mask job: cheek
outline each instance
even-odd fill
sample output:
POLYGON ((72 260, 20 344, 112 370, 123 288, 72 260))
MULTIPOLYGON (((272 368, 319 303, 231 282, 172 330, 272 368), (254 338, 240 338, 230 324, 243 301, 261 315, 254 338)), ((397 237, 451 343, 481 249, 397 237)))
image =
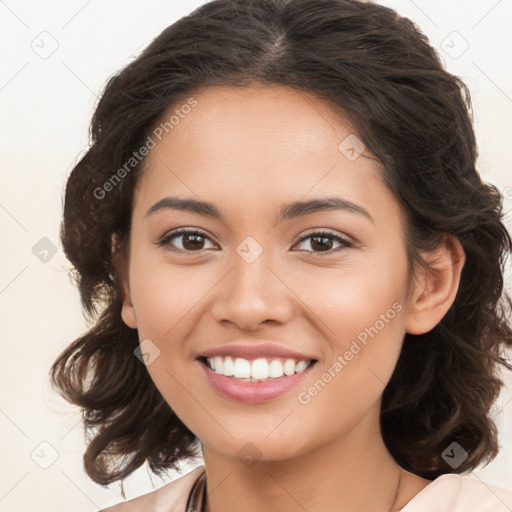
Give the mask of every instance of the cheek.
POLYGON ((317 293, 308 295, 311 301, 318 308, 320 320, 316 324, 321 327, 328 342, 327 346, 329 353, 319 369, 313 382, 298 390, 299 407, 296 412, 296 419, 302 417, 305 425, 311 426, 311 432, 319 429, 333 438, 354 425, 378 402, 393 372, 400 353, 404 332, 404 320, 403 287, 406 283, 405 268, 397 265, 398 272, 383 263, 380 268, 375 267, 367 272, 345 274, 338 284, 331 281, 330 293, 322 293, 319 286, 317 293), (320 422, 314 419, 323 418, 320 422))
MULTIPOLYGON (((348 269, 335 272, 330 268, 316 273, 315 278, 303 283, 300 293, 307 298, 306 303, 315 314, 310 316, 327 341, 323 371, 332 373, 324 377, 337 383, 328 386, 333 390, 337 388, 346 401, 355 398, 349 405, 356 407, 359 400, 376 400, 391 376, 399 356, 405 331, 405 292, 407 284, 407 264, 405 254, 391 251, 387 253, 380 253, 378 258, 369 258, 362 264, 355 264, 348 269), (342 360, 333 368, 340 355, 342 360), (333 379, 332 374, 338 376, 333 379)), ((328 401, 323 405, 328 406, 328 401)))
POLYGON ((182 333, 187 323, 187 317, 194 315, 194 306, 199 305, 215 283, 215 277, 206 266, 178 266, 167 261, 163 258, 146 258, 141 254, 140 259, 134 255, 130 271, 131 293, 137 319, 137 324, 140 338, 147 337, 162 342, 170 336, 175 337, 182 333))
MULTIPOLYGON (((401 319, 400 315, 396 315, 398 309, 405 309, 404 301, 407 282, 407 269, 405 256, 401 254, 383 254, 349 260, 345 268, 312 268, 308 273, 289 277, 294 282, 294 291, 313 314, 310 320, 317 316, 316 324, 321 328, 327 338, 335 337, 342 340, 353 337, 365 328, 373 325, 389 312, 385 320, 393 320, 394 325, 400 323, 401 319)), ((392 322, 384 322, 388 325, 392 322)))

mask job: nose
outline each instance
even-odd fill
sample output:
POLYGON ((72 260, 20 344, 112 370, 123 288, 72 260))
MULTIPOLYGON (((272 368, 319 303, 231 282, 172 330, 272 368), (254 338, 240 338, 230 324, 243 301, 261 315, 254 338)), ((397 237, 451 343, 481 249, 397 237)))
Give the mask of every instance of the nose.
POLYGON ((278 324, 285 324, 292 318, 294 309, 293 302, 294 295, 283 277, 270 266, 264 252, 254 261, 249 263, 237 255, 234 258, 233 265, 230 270, 218 284, 211 311, 215 320, 222 324, 235 324, 239 329, 248 330, 255 330, 271 322, 278 324))

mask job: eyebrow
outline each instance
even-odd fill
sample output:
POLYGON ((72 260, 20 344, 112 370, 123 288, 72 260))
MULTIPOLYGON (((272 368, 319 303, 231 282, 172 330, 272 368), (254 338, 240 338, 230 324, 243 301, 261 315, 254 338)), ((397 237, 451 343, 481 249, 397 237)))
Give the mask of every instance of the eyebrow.
MULTIPOLYGON (((328 197, 330 198, 315 199, 307 201, 297 201, 281 207, 278 221, 287 220, 301 216, 323 211, 340 210, 358 214, 364 216, 374 223, 374 220, 366 209, 347 200, 337 197, 328 197)), ((223 220, 223 213, 212 203, 194 199, 173 197, 165 197, 150 207, 146 213, 146 217, 160 210, 169 209, 192 212, 197 214, 223 220)))

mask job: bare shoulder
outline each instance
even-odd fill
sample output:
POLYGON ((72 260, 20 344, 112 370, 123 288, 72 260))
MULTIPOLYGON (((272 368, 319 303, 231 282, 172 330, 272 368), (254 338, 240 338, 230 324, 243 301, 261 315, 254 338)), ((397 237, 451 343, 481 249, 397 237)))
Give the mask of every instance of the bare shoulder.
POLYGON ((100 510, 100 512, 171 512, 184 510, 192 486, 204 471, 204 466, 199 466, 191 471, 154 491, 100 510))

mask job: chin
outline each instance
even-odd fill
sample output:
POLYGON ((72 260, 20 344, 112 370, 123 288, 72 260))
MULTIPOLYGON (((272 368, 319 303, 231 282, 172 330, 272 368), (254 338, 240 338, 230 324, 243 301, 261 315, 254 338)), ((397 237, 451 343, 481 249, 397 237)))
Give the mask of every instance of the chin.
POLYGON ((298 445, 301 441, 289 436, 276 436, 272 439, 269 438, 275 434, 270 434, 270 436, 260 430, 246 430, 242 436, 236 437, 227 436, 227 438, 204 443, 208 446, 221 447, 221 449, 216 448, 213 450, 229 458, 237 459, 248 467, 253 467, 256 463, 271 462, 278 462, 290 460, 308 451, 307 447, 298 445))

